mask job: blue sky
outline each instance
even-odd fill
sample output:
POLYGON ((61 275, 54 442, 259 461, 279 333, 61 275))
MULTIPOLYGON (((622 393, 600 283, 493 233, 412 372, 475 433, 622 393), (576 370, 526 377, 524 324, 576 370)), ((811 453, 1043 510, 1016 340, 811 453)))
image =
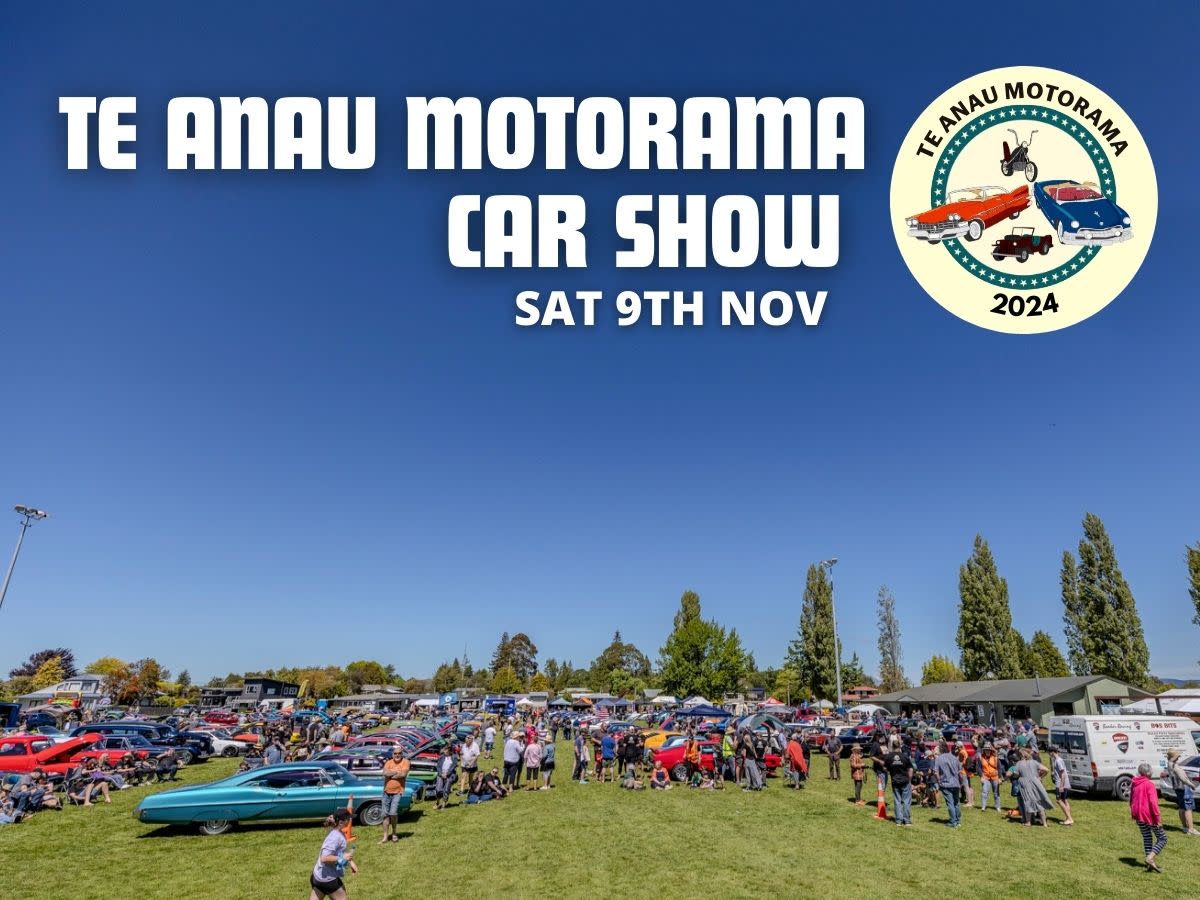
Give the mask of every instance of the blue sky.
POLYGON ((144 8, 119 19, 95 4, 0 12, 0 73, 4 375, 0 502, 40 505, 54 515, 30 534, 3 612, 0 670, 44 645, 71 645, 79 658, 153 656, 198 678, 232 670, 377 658, 418 676, 456 654, 486 661, 501 631, 527 631, 545 656, 587 664, 616 630, 655 656, 684 588, 698 590, 706 613, 738 629, 761 664, 778 663, 797 622, 806 565, 833 554, 842 641, 875 667, 874 593, 884 581, 896 592, 910 674, 933 652, 955 653, 957 573, 977 530, 988 538, 1009 585, 1016 626, 1061 635, 1058 566, 1088 509, 1105 519, 1140 607, 1156 674, 1195 676, 1199 631, 1190 621, 1183 547, 1200 538, 1195 290, 1190 279, 1196 130, 1177 89, 1195 78, 1185 40, 1199 24, 1194 4, 1144 10, 1103 3, 1090 6, 1088 53, 1043 44, 1034 28, 962 7, 935 30, 927 17, 765 6, 753 12, 702 3, 687 17, 630 4, 564 11, 552 5, 401 13, 362 5, 334 15, 315 3, 282 17, 271 4, 144 8), (960 322, 922 294, 897 254, 888 225, 888 183, 898 142, 927 101, 970 73, 1017 62, 1067 68, 1113 95, 1136 120, 1155 157, 1161 202, 1156 238, 1138 278, 1106 311, 1064 332, 1026 338, 994 334, 960 322), (867 106, 867 169, 857 173, 416 173, 403 168, 405 95, 648 95, 862 96, 867 106), (824 193, 842 194, 842 262, 834 271, 614 271, 607 213, 622 193, 824 193), (169 96, 377 95, 380 161, 366 173, 166 173, 161 112, 169 96), (819 329, 518 329, 511 320, 518 289, 828 289, 827 309, 819 329), (444 208, 452 193, 583 193, 593 219, 588 272, 457 271, 446 262, 444 208), (58 96, 138 95, 138 171, 67 173, 58 96))

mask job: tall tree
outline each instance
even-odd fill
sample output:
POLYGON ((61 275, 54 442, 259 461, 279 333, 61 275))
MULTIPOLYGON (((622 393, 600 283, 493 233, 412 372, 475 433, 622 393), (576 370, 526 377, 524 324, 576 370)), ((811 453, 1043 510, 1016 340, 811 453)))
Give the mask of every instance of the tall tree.
POLYGON ((835 647, 832 600, 832 588, 825 567, 813 563, 808 568, 801 612, 801 618, 797 636, 789 645, 785 666, 792 668, 803 685, 816 699, 829 699, 838 704, 840 699, 833 696, 836 692, 835 647))
POLYGON ((1186 557, 1189 576, 1189 594, 1196 611, 1192 621, 1200 626, 1200 540, 1195 546, 1186 548, 1186 557))
POLYGON ((1079 603, 1084 616, 1083 646, 1091 673, 1102 674, 1137 685, 1149 684, 1149 653, 1134 597, 1120 570, 1111 541, 1101 520, 1095 514, 1087 513, 1083 521, 1084 536, 1078 547, 1079 560, 1078 571, 1079 603))
POLYGON ((177 686, 183 691, 185 691, 192 686, 192 680, 188 670, 186 669, 180 671, 177 677, 177 686))
POLYGON ((490 688, 492 692, 500 694, 512 694, 521 690, 522 683, 512 665, 505 665, 496 671, 492 678, 490 688))
POLYGON ((699 595, 692 591, 685 591, 681 597, 680 606, 674 618, 673 629, 660 651, 660 670, 659 683, 663 690, 680 697, 692 694, 701 694, 712 699, 718 699, 726 692, 733 691, 749 671, 749 657, 742 646, 736 629, 727 630, 714 621, 702 619, 699 595))
POLYGON ((853 652, 850 660, 842 662, 842 676, 844 689, 861 685, 868 684, 871 680, 864 670, 857 652, 853 652))
POLYGON ((361 660, 348 663, 345 668, 346 679, 351 693, 358 693, 364 685, 384 685, 390 683, 390 676, 385 666, 377 661, 371 660, 361 660))
POLYGON ((509 643, 509 663, 513 668, 519 678, 525 683, 538 672, 537 659, 538 649, 533 643, 529 636, 522 632, 513 635, 509 643))
POLYGON ((66 678, 65 669, 61 661, 61 657, 55 656, 46 659, 39 667, 32 677, 32 688, 37 689, 46 688, 57 684, 66 678))
POLYGON ((78 672, 73 652, 69 649, 60 647, 41 650, 31 654, 29 658, 23 663, 9 672, 9 678, 28 677, 34 677, 43 664, 49 660, 57 658, 64 674, 59 680, 73 678, 78 672))
POLYGON ((1067 645, 1069 664, 1075 675, 1084 676, 1092 674, 1087 652, 1084 646, 1084 635, 1087 626, 1086 612, 1083 606, 1079 586, 1078 569, 1073 555, 1068 551, 1064 551, 1060 576, 1061 595, 1064 608, 1064 629, 1067 645))
POLYGON ((899 622, 895 610, 895 599, 888 586, 884 585, 879 588, 877 599, 877 618, 879 630, 878 646, 880 657, 879 679, 881 692, 888 693, 905 689, 909 687, 902 663, 901 634, 899 622))
POLYGON ((966 680, 962 671, 949 657, 934 655, 922 666, 922 685, 939 683, 958 682, 966 680))
POLYGON ((1056 677, 1067 677, 1071 672, 1062 654, 1050 635, 1038 629, 1032 636, 1025 648, 1023 667, 1027 676, 1056 677))
POLYGON ((644 678, 650 674, 650 661, 635 645, 623 641, 619 630, 614 633, 612 641, 591 664, 589 679, 593 684, 604 684, 608 679, 609 673, 616 669, 622 669, 635 677, 644 678))
POLYGON ((503 667, 510 664, 510 653, 509 649, 510 639, 509 633, 505 630, 502 634, 498 644, 493 654, 490 667, 493 674, 503 667))
POLYGON ((976 535, 972 555, 960 568, 960 621, 956 641, 961 651, 961 668, 966 680, 976 680, 988 677, 1002 679, 1017 678, 1022 676, 1019 636, 1013 628, 1006 580, 999 576, 994 558, 987 543, 980 535, 976 535))

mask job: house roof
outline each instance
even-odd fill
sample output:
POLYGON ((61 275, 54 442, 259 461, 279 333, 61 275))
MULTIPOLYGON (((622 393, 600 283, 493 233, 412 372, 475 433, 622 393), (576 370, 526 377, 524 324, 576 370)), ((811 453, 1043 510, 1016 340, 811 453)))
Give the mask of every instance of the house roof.
POLYGON ((1012 702, 1033 700, 1048 700, 1079 689, 1101 680, 1112 681, 1123 686, 1130 696, 1146 697, 1151 696, 1148 692, 1107 676, 1095 675, 1032 679, 1015 679, 959 682, 932 684, 881 695, 872 699, 876 702, 913 703, 967 703, 1012 702))

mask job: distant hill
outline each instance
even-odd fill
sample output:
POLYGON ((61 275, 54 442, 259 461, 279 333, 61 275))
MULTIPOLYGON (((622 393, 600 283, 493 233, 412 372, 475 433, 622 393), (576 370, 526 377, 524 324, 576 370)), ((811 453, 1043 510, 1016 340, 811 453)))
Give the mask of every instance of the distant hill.
POLYGON ((1175 687, 1200 687, 1200 678, 1191 679, 1169 678, 1158 678, 1157 680, 1175 687))

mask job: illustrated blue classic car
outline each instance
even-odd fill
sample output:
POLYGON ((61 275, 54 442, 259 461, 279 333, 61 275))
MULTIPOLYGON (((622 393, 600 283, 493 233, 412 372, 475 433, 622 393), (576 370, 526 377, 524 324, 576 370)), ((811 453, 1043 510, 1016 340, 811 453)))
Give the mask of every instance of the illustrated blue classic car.
MULTIPOLYGON (((256 768, 216 782, 162 792, 144 798, 133 813, 141 823, 196 824, 202 834, 217 835, 229 831, 237 822, 289 819, 323 819, 338 808, 345 808, 351 796, 356 819, 363 825, 373 826, 383 823, 382 781, 368 782, 357 778, 336 763, 324 761, 285 764, 256 768)), ((406 811, 412 806, 413 788, 409 786, 401 802, 401 810, 406 811)))
POLYGON ((1095 184, 1066 180, 1038 181, 1034 186, 1035 203, 1056 230, 1061 245, 1103 246, 1122 242, 1132 238, 1131 221, 1128 213, 1102 194, 1095 184))

